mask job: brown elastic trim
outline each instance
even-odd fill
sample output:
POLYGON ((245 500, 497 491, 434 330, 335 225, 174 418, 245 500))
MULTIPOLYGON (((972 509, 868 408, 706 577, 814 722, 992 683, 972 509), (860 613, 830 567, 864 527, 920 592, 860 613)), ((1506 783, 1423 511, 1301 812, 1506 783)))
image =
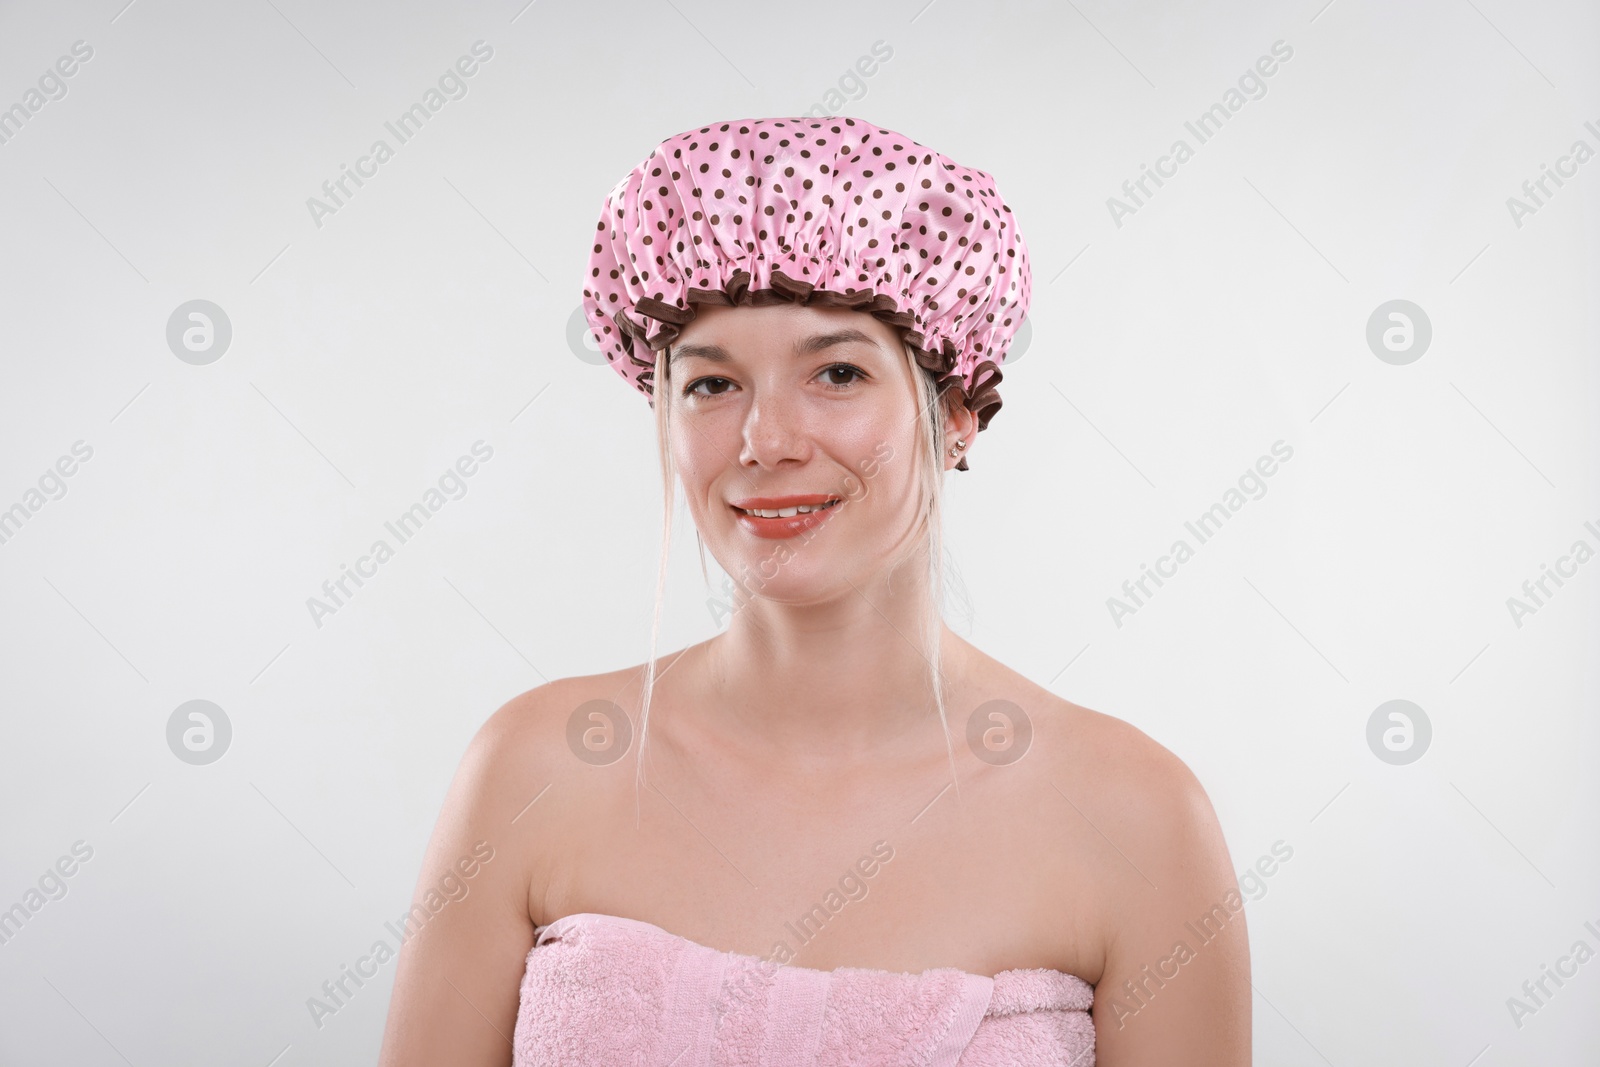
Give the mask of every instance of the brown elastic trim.
MULTIPOLYGON (((938 351, 930 351, 911 314, 900 309, 892 297, 868 289, 818 290, 814 284, 786 276, 781 270, 772 270, 770 288, 750 290, 750 272, 739 269, 721 289, 687 288, 685 309, 648 297, 636 301, 636 310, 663 325, 653 341, 648 338, 648 325, 634 323, 623 308, 612 316, 631 364, 642 369, 638 381, 653 398, 655 359, 645 360, 635 356, 634 339, 641 340, 652 354, 672 343, 695 316, 695 303, 722 306, 767 306, 787 302, 805 306, 844 308, 866 312, 900 331, 920 367, 932 375, 939 396, 953 388, 966 408, 976 414, 978 432, 984 430, 1003 405, 997 389, 1003 378, 1000 366, 987 358, 978 363, 970 392, 959 374, 953 372, 959 352, 946 339, 938 351)), ((964 455, 954 469, 969 470, 964 455)))
POLYGON ((636 307, 639 312, 654 319, 683 326, 693 319, 695 312, 691 309, 682 309, 652 298, 646 297, 636 301, 636 307))

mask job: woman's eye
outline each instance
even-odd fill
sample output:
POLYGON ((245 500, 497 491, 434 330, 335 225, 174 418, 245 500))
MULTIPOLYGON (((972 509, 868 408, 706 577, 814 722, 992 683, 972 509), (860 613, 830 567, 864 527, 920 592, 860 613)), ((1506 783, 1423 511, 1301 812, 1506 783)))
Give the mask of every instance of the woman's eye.
POLYGON ((821 373, 830 375, 840 372, 847 372, 852 377, 843 383, 836 380, 831 380, 827 383, 834 388, 847 388, 854 380, 865 379, 865 373, 853 365, 840 363, 832 365, 824 369, 821 373))
POLYGON ((700 385, 713 382, 727 384, 727 379, 718 377, 705 377, 692 382, 684 389, 684 395, 687 396, 692 394, 702 396, 715 395, 719 395, 719 392, 707 393, 695 393, 700 385))

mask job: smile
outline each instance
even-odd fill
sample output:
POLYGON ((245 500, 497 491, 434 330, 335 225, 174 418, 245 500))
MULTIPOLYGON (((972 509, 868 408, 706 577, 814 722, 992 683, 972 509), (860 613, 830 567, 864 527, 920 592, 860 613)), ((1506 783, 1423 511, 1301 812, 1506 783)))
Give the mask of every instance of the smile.
POLYGON ((840 501, 835 499, 822 504, 816 505, 803 505, 774 509, 749 509, 734 507, 743 514, 763 518, 785 518, 797 515, 823 511, 836 506, 840 501))
POLYGON ((738 525, 754 536, 763 539, 784 539, 795 538, 830 521, 842 499, 824 494, 814 494, 805 496, 747 498, 744 505, 730 504, 738 525))

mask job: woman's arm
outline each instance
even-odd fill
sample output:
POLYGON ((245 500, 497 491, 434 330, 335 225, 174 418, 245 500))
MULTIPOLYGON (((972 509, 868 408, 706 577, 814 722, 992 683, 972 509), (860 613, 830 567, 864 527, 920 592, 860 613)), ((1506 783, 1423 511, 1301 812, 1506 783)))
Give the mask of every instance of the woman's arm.
POLYGON ((541 743, 541 707, 548 704, 548 685, 514 699, 491 716, 475 735, 459 765, 434 829, 414 894, 408 936, 400 952, 379 1062, 380 1067, 505 1067, 513 1062, 511 1040, 519 1005, 519 988, 535 927, 529 913, 530 876, 539 844, 539 820, 528 816, 512 821, 549 781, 553 757, 541 743))
POLYGON ((1095 994, 1096 1060, 1100 1067, 1129 1067, 1146 1064, 1183 1064, 1187 1067, 1249 1067, 1251 1060, 1251 982, 1244 904, 1214 809, 1198 779, 1179 758, 1130 726, 1139 741, 1125 746, 1115 783, 1099 795, 1090 816, 1125 856, 1109 862, 1121 875, 1108 896, 1105 969, 1095 994))

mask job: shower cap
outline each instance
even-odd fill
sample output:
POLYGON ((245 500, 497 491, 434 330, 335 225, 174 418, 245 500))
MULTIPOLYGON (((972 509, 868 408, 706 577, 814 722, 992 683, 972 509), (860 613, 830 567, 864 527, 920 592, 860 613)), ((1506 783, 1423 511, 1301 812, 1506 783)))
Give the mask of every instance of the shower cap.
POLYGON ((670 137, 616 184, 603 204, 582 301, 590 328, 611 366, 654 403, 655 352, 671 344, 696 313, 696 305, 761 306, 782 302, 865 311, 899 330, 920 366, 932 374, 939 393, 953 388, 984 430, 1000 407, 1001 363, 1030 306, 1031 274, 1026 246, 989 173, 963 166, 897 132, 851 117, 742 119, 705 126, 670 137))

